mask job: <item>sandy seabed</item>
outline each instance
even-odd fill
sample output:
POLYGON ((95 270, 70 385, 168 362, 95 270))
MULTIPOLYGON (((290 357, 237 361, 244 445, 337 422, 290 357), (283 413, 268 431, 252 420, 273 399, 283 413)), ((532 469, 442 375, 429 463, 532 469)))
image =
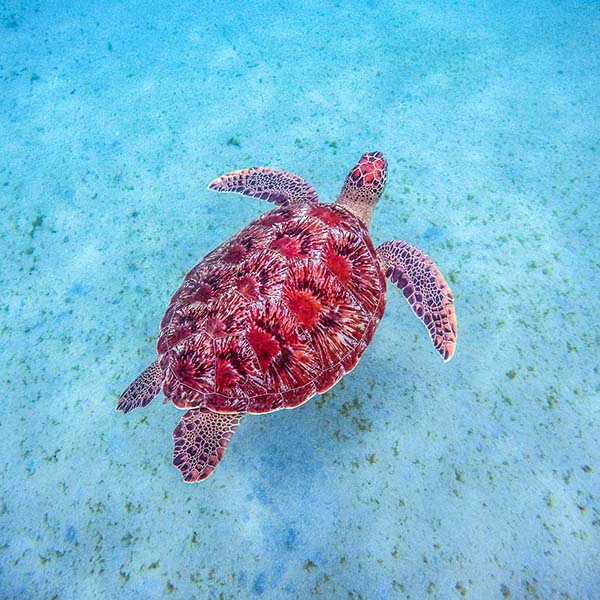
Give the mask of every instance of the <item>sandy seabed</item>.
POLYGON ((4 394, 0 415, 2 494, 0 502, 0 599, 266 599, 511 598, 579 600, 600 598, 600 431, 599 316, 600 4, 591 2, 427 3, 304 2, 295 8, 284 3, 155 3, 128 1, 0 3, 0 371, 4 394), (324 201, 334 200, 347 172, 365 150, 383 150, 389 161, 388 187, 371 223, 373 241, 401 238, 428 252, 452 283, 460 326, 455 359, 444 365, 398 291, 390 287, 387 310, 375 338, 356 370, 329 392, 298 409, 245 419, 215 475, 201 485, 185 485, 171 463, 172 431, 181 414, 158 401, 126 417, 114 411, 116 397, 153 358, 159 321, 183 274, 213 248, 270 207, 255 199, 211 194, 205 184, 224 171, 259 164, 295 171, 313 183, 324 201))

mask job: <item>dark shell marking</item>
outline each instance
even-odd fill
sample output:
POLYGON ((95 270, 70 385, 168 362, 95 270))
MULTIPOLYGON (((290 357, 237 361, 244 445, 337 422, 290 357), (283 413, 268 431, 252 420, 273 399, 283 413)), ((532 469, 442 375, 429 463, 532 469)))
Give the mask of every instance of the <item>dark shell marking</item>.
POLYGON ((319 204, 298 204, 276 209, 259 218, 214 251, 188 273, 172 300, 163 320, 158 345, 161 367, 165 371, 164 394, 179 408, 204 408, 227 413, 261 413, 298 406, 314 395, 327 390, 355 366, 371 339, 385 308, 385 277, 366 228, 355 216, 339 206, 319 204))

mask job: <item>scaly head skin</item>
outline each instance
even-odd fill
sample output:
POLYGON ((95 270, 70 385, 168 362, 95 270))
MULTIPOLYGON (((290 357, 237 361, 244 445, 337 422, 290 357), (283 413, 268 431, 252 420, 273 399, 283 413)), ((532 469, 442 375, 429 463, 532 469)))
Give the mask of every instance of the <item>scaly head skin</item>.
POLYGON ((375 206, 382 194, 385 187, 387 174, 387 162, 381 152, 370 152, 363 155, 347 176, 340 194, 337 200, 337 204, 348 210, 360 219, 368 227, 375 206))

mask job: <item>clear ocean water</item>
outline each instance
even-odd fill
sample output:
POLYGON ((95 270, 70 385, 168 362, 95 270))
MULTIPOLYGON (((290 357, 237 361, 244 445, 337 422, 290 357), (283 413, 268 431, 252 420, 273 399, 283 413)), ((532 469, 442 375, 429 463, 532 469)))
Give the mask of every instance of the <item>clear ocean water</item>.
POLYGON ((147 2, 139 0, 74 2, 0 1, 0 341, 3 400, 0 406, 0 598, 5 599, 387 599, 599 599, 600 593, 600 365, 598 361, 600 298, 600 3, 591 1, 471 2, 147 2), (181 413, 158 402, 124 417, 113 409, 121 390, 154 358, 158 324, 183 275, 210 250, 270 207, 258 200, 210 193, 205 185, 222 172, 262 163, 306 176, 326 200, 334 200, 351 165, 367 150, 382 150, 390 162, 388 187, 370 225, 374 242, 400 238, 426 250, 446 274, 456 298, 460 335, 455 359, 444 365, 398 290, 389 287, 387 313, 359 366, 331 391, 296 410, 245 419, 215 475, 202 484, 186 485, 171 464, 172 431, 181 413))

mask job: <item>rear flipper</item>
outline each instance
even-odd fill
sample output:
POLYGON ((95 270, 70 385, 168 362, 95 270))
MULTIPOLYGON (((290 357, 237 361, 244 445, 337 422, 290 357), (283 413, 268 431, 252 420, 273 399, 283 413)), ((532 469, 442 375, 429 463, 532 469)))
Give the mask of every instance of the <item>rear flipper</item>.
POLYGON ((181 471, 183 479, 187 482, 198 482, 210 476, 217 465, 223 457, 229 441, 241 420, 243 413, 234 413, 230 414, 216 413, 202 408, 187 411, 173 432, 174 443, 173 464, 181 471))
POLYGON ((435 347, 445 361, 450 360, 454 354, 457 335, 457 326, 453 295, 444 277, 433 261, 424 252, 400 240, 394 240, 384 243, 376 249, 387 276, 403 293, 418 318, 422 320, 428 330, 435 347))
POLYGON ((146 407, 156 396, 160 390, 164 376, 162 371, 157 361, 155 361, 140 374, 127 388, 119 398, 116 409, 125 413, 137 408, 146 407))

